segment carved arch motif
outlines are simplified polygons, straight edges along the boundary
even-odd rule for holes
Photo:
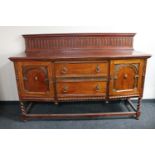
[[[22,68],[23,73],[23,77],[24,87],[25,91],[32,92],[45,92],[49,91],[49,89],[48,74],[47,67],[43,66],[45,67],[38,66],[40,67],[32,66],[23,66]]]
[[[139,64],[137,63],[135,64],[115,64],[114,73],[114,82],[113,80],[114,84],[113,91],[117,91],[117,90],[121,91],[121,90],[123,91],[131,89],[137,89],[138,85],[138,81],[139,75],[138,76],[139,70]]]

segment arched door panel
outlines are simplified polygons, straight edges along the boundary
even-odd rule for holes
[[[43,98],[41,99],[48,98],[53,98],[54,95],[53,90],[52,70],[52,63],[50,62],[29,61],[25,62],[18,62],[16,63],[18,75],[19,76],[18,81],[19,90],[20,94],[19,95],[22,99],[29,98]]]
[[[136,95],[140,95],[142,87],[143,66],[144,62],[144,61],[140,59],[134,59],[132,60],[112,60],[110,66],[110,78],[111,76],[110,83],[110,96],[121,96]]]

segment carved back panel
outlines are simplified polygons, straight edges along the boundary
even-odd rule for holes
[[[57,49],[57,50],[75,49],[133,49],[133,38],[135,34],[133,33],[78,33],[75,34],[73,33],[69,34],[45,34],[27,35],[23,35],[24,39],[25,37],[26,49],[26,53],[37,52],[44,52],[51,51]]]

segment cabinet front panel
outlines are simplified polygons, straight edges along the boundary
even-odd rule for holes
[[[106,89],[107,83],[104,81],[76,81],[72,82],[66,81],[67,82],[62,81],[64,82],[58,82],[57,85],[57,89],[56,87],[57,91],[58,97],[77,96],[105,96]]]
[[[142,80],[144,65],[144,60],[142,59],[135,59],[131,60],[113,60],[111,61],[110,70],[110,78],[111,76],[110,83],[110,96],[121,96],[136,95],[140,95],[142,91]]]
[[[16,65],[17,70],[19,78],[18,79],[20,95],[20,97],[24,98],[25,97],[31,97],[48,98],[53,97],[53,89],[52,72],[52,64],[49,62],[45,62],[32,61],[28,62],[17,62]]]
[[[71,63],[57,63],[55,64],[56,68],[56,77],[71,77],[88,76],[97,76],[95,77],[102,76],[107,76],[108,68],[108,63],[106,62],[88,62],[82,63],[84,62],[75,63],[77,62],[73,62]]]

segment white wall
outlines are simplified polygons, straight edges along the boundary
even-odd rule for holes
[[[97,27],[43,27],[0,27],[0,100],[18,100],[14,71],[13,64],[8,59],[8,57],[15,55],[24,51],[24,41],[21,36],[22,34],[49,33],[57,33],[78,32],[135,32],[138,34],[135,36],[134,45],[135,49],[138,50],[148,53],[153,54],[152,58],[148,60],[146,79],[144,93],[144,98],[155,98],[155,67],[154,69],[155,63],[155,57],[154,53],[155,49],[155,38],[154,40],[155,32],[155,25],[152,24],[147,21],[144,25],[140,23],[135,25],[134,26],[134,22],[127,26],[124,22],[124,25],[107,26]]]

